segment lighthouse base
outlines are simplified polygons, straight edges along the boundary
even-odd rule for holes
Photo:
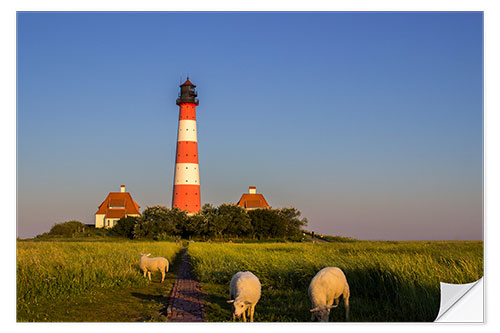
[[[193,214],[198,213],[201,208],[200,189],[200,185],[175,185],[174,187],[172,207],[181,209],[189,214]]]

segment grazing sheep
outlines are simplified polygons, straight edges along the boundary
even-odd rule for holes
[[[229,297],[230,299],[227,303],[233,304],[233,321],[235,321],[235,317],[239,317],[243,314],[243,321],[246,322],[246,318],[245,311],[248,310],[248,314],[250,317],[250,322],[253,322],[255,307],[261,296],[261,284],[258,278],[252,273],[248,271],[244,272],[237,272],[232,278],[230,284],[230,293]]]
[[[151,281],[151,271],[160,271],[162,275],[161,283],[165,282],[164,281],[165,275],[169,268],[169,263],[167,259],[160,257],[148,258],[149,254],[145,254],[141,253],[141,256],[139,264],[140,268],[144,273],[144,277],[146,277],[146,273],[148,273],[149,280]]]
[[[328,322],[329,319],[330,309],[337,307],[339,303],[339,298],[342,294],[344,302],[346,317],[346,321],[349,320],[349,302],[350,290],[345,276],[341,269],[334,267],[326,267],[318,272],[311,281],[308,292],[312,305],[312,309],[309,311],[312,313],[311,320],[314,320],[315,316],[320,322]],[[331,304],[335,301],[335,305]]]

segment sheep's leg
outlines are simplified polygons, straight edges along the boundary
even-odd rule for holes
[[[254,315],[255,305],[257,304],[253,304],[251,307],[250,322],[253,322],[254,321],[253,317],[254,319]]]
[[[236,319],[234,311],[232,315],[233,321],[234,323]]]
[[[344,290],[343,298],[344,300],[344,304],[346,316],[346,321],[349,321],[349,301],[350,293],[349,289],[345,289],[347,290]]]
[[[149,270],[148,273],[149,281],[151,281],[151,273]]]
[[[246,318],[246,313],[245,315],[246,311],[243,311],[242,316],[243,314],[243,321],[246,322],[247,321]]]
[[[144,278],[146,278],[146,272],[148,271],[144,270],[143,272],[144,274]]]
[[[161,272],[162,276],[161,283],[163,283],[165,278],[165,272],[163,269]]]

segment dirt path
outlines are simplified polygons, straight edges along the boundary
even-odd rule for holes
[[[190,262],[188,255],[186,253],[186,248],[184,248],[181,257],[181,262],[178,273],[178,277],[174,284],[167,309],[167,321],[172,322],[204,322],[205,318],[204,307],[202,301],[202,294],[198,282],[192,278]]]

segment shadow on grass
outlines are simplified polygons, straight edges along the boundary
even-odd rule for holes
[[[204,296],[203,298],[203,302],[205,306],[205,316],[207,321],[212,322],[227,322],[232,321],[232,310],[231,306],[227,302],[228,298],[226,289],[224,286],[215,284],[205,283],[200,285]]]
[[[254,322],[307,322],[310,318],[310,311],[309,313],[310,304],[308,303],[307,292],[292,290],[275,290],[263,288],[261,298],[257,304],[255,309]],[[206,315],[207,321],[214,322],[231,322],[233,309],[232,305],[227,303],[229,291],[227,286],[208,283],[204,283],[201,288],[206,296],[204,300],[206,308]],[[241,317],[235,321],[242,321]]]
[[[135,292],[132,292],[131,294],[132,296],[140,299],[146,301],[154,301],[164,305],[165,306],[169,305],[168,304],[168,298],[161,294],[156,295],[139,293]]]

